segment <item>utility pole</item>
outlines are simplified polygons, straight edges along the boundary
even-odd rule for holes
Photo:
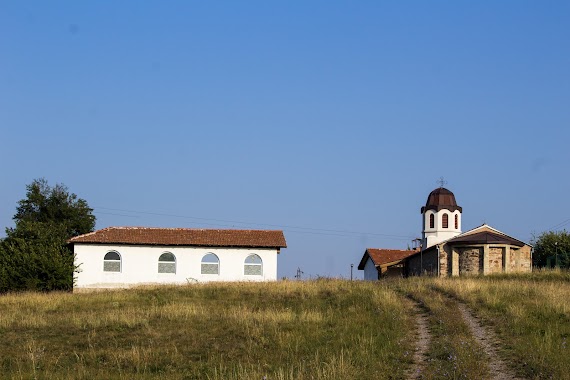
[[[295,278],[298,280],[300,280],[303,273],[304,275],[304,272],[299,268],[301,267],[298,267],[296,273]]]
[[[354,264],[351,264],[350,275],[350,280],[353,281],[353,268]]]

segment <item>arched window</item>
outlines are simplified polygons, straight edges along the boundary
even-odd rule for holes
[[[434,228],[435,226],[435,219],[434,214],[430,214],[429,226],[430,228]]]
[[[458,214],[455,214],[455,228],[456,230],[460,228],[459,227]]]
[[[263,271],[263,266],[261,257],[255,254],[251,254],[245,259],[244,268],[244,274],[247,275],[262,275]]]
[[[216,255],[212,253],[208,253],[202,258],[201,265],[201,274],[219,274],[219,259]]]
[[[176,272],[176,259],[174,255],[169,252],[165,252],[159,257],[158,262],[158,273],[170,273],[175,274]]]
[[[448,214],[446,213],[445,212],[442,216],[442,228],[448,228]]]
[[[106,272],[121,272],[121,258],[118,252],[114,251],[109,251],[104,257],[104,266],[103,270]]]

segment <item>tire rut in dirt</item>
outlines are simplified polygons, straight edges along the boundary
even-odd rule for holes
[[[465,304],[454,299],[452,300],[457,303],[458,308],[462,314],[462,316],[469,328],[472,334],[489,359],[488,365],[490,371],[491,379],[496,380],[523,380],[515,375],[512,370],[508,368],[504,361],[499,356],[496,347],[498,341],[494,334],[490,330],[483,326]]]
[[[407,372],[407,378],[410,380],[422,379],[422,374],[424,369],[431,338],[427,316],[425,310],[419,306],[415,304],[414,309],[416,317],[416,342],[413,357],[413,363],[411,367]]]

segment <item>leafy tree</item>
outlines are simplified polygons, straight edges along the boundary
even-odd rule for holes
[[[15,221],[17,230],[19,222],[55,223],[65,228],[66,236],[67,239],[75,236],[93,231],[96,218],[92,215],[92,211],[85,200],[79,198],[74,193],[70,194],[66,186],[62,184],[57,184],[51,188],[45,179],[35,179],[31,184],[26,186],[27,190],[26,198],[19,201],[16,213],[13,218]]]
[[[86,201],[69,192],[66,186],[58,184],[51,188],[44,178],[35,180],[27,186],[26,198],[19,201],[16,213],[13,218],[15,222],[15,227],[6,229],[7,236],[0,244],[0,292],[15,290],[70,290],[73,286],[74,259],[72,250],[67,244],[68,238],[93,231],[96,219]]]
[[[545,232],[537,237],[533,238],[532,244],[534,247],[533,258],[534,266],[543,267],[547,265],[550,257],[551,265],[554,265],[556,258],[559,266],[569,268],[570,266],[570,233],[564,230],[565,231],[551,231]]]
[[[71,290],[73,285],[73,274],[74,268],[73,253],[57,239],[50,239],[46,241],[18,238],[13,238],[3,242],[0,257],[0,264],[4,270],[0,274],[0,292],[24,290],[39,290],[43,291],[58,290]]]

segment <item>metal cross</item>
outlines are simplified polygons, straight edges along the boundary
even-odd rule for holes
[[[441,185],[440,186],[442,189],[444,185],[447,184],[447,181],[445,181],[443,176],[441,177],[440,178],[440,179],[435,182]]]

